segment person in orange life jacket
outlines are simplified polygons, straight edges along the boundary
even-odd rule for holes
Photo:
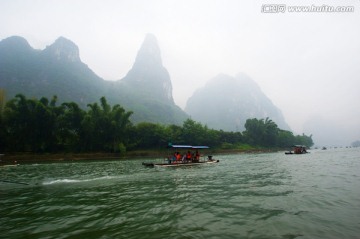
[[[176,160],[178,161],[182,160],[180,159],[182,158],[180,153],[178,152],[176,152]]]
[[[197,149],[195,155],[195,160],[198,162],[200,158],[200,155]]]
[[[186,159],[187,161],[191,161],[192,159],[192,155],[190,151],[188,151],[188,153],[186,155]]]

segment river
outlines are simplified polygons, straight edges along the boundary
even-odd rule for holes
[[[147,168],[140,164],[150,159],[95,161],[80,161],[56,163],[26,164],[15,167],[0,167],[0,238],[170,238],[325,238],[360,238],[360,148],[342,148],[342,149],[312,150],[307,155],[286,155],[282,152],[274,153],[221,155],[215,156],[221,163],[197,166],[173,168]]]

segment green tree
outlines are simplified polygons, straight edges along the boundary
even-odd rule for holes
[[[64,103],[61,106],[61,112],[57,119],[57,127],[56,134],[60,149],[68,151],[79,151],[82,139],[81,141],[82,126],[81,124],[85,116],[85,112],[74,102]]]
[[[252,119],[248,119],[245,124],[245,129],[244,135],[246,139],[246,140],[249,144],[254,145],[270,147],[276,146],[279,132],[279,129],[277,125],[273,121],[268,118],[264,119],[258,119],[254,118]]]
[[[166,127],[166,135],[167,143],[170,143],[175,142],[179,144],[186,144],[182,136],[182,127],[178,125],[171,124]]]
[[[129,135],[130,129],[132,126],[130,119],[130,118],[133,113],[134,112],[130,111],[126,112],[124,108],[117,104],[113,106],[111,113],[110,111],[111,126],[110,130],[113,132],[112,139],[113,146],[112,150],[115,152],[119,151],[122,152],[126,149],[125,145],[129,143]]]
[[[263,120],[259,120],[255,118],[251,119],[247,119],[245,125],[245,130],[243,134],[244,134],[247,143],[248,143],[251,145],[262,145],[263,143],[266,130],[264,124]]]
[[[266,121],[262,121],[264,124],[265,130],[263,138],[263,145],[265,146],[269,146],[271,147],[276,146],[278,137],[279,129],[275,122],[274,122],[267,117],[265,120]]]
[[[26,99],[25,95],[18,94],[16,97],[7,103],[4,112],[5,133],[7,138],[7,142],[10,149],[20,151],[30,151],[41,152],[48,151],[56,142],[53,134],[56,120],[55,105],[49,108],[48,101],[45,97],[40,100],[32,99]]]
[[[290,147],[295,144],[295,137],[292,132],[284,130],[279,130],[277,142],[277,146],[280,147]]]
[[[33,114],[34,114],[33,123],[35,131],[35,138],[33,142],[34,143],[33,148],[34,151],[41,152],[51,151],[55,150],[57,144],[55,132],[56,125],[57,111],[56,102],[57,98],[55,95],[52,100],[50,106],[48,99],[43,97],[39,101],[33,100],[36,105],[35,106]]]
[[[159,124],[151,123],[147,122],[143,122],[138,124],[135,126],[136,134],[137,146],[140,148],[161,148],[165,146],[168,142],[167,139],[168,139],[166,127],[163,126]]]
[[[101,107],[96,103],[88,104],[89,110],[85,116],[82,122],[82,126],[83,130],[82,134],[82,138],[86,139],[83,143],[83,148],[93,151],[103,151],[101,150],[111,151],[115,152],[119,150],[120,144],[124,144],[128,139],[128,130],[131,125],[130,118],[132,111],[127,112],[119,105],[114,105],[111,109],[111,107],[107,102],[105,97],[100,98]]]
[[[221,146],[221,148],[226,149],[226,148],[231,149],[236,148],[236,145],[238,145],[244,142],[243,137],[243,135],[239,132],[226,132],[222,130],[216,132],[217,134],[218,140],[215,145],[217,146]]]
[[[309,148],[314,145],[312,138],[312,135],[308,136],[307,136],[304,134],[300,135],[295,136],[295,144],[304,145]]]
[[[33,127],[33,118],[32,109],[34,106],[28,101],[24,95],[18,94],[16,97],[8,102],[5,107],[3,121],[5,126],[5,130],[7,141],[8,149],[18,151],[26,151],[30,150],[29,140],[32,140],[36,137],[33,135],[35,132]]]
[[[182,128],[182,141],[186,143],[186,144],[195,145],[213,145],[217,140],[217,135],[215,130],[211,130],[205,125],[204,127],[202,124],[191,119],[188,119],[184,121]]]

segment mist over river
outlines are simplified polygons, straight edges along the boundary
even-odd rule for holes
[[[344,149],[312,150],[307,155],[286,155],[282,153],[218,155],[214,158],[221,160],[219,164],[172,168],[147,168],[140,164],[147,159],[112,161],[79,161],[56,163],[26,164],[15,167],[0,167],[0,238],[160,238],[329,238],[360,238],[360,148]]]

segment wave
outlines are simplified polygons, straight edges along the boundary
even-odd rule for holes
[[[75,183],[79,183],[95,181],[100,180],[105,180],[117,178],[118,177],[112,176],[105,176],[103,177],[87,179],[57,179],[49,181],[46,181],[41,184],[45,185],[60,184]]]

